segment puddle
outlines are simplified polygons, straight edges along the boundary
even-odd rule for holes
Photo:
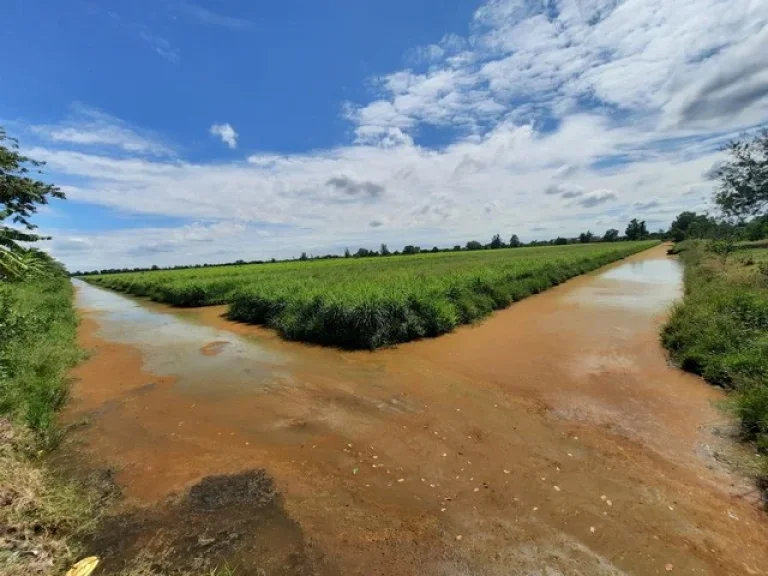
[[[668,258],[660,258],[626,262],[594,275],[593,282],[569,294],[567,299],[584,305],[610,307],[658,314],[665,311],[670,304],[682,296],[682,287],[683,267],[678,261]]]
[[[144,360],[144,368],[153,374],[175,376],[179,385],[214,392],[227,388],[254,390],[280,382],[284,383],[289,376],[292,359],[288,354],[260,345],[258,341],[242,337],[230,332],[195,323],[188,314],[172,312],[165,308],[98,288],[78,280],[73,280],[77,289],[76,302],[79,308],[98,312],[99,335],[110,341],[130,344],[140,349]]]

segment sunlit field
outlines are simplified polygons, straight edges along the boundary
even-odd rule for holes
[[[193,269],[97,275],[85,278],[88,282],[114,290],[177,306],[187,307],[229,304],[229,317],[233,320],[269,326],[286,338],[346,348],[375,348],[449,332],[459,325],[470,323],[527,296],[540,292],[570,278],[653,246],[656,242],[646,241],[521,248],[366,258],[355,258],[225,266]]]

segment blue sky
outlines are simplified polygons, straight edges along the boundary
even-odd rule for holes
[[[130,2],[11,0],[0,21],[0,37],[20,55],[4,64],[5,85],[0,93],[0,124],[20,140],[25,151],[48,162],[46,177],[63,186],[70,199],[45,208],[37,222],[54,237],[48,248],[71,268],[205,262],[292,256],[388,243],[392,248],[412,243],[445,246],[498,233],[530,239],[624,226],[630,217],[643,217],[654,227],[666,225],[681,209],[706,209],[713,183],[706,179],[724,141],[768,121],[768,65],[761,53],[768,41],[768,9],[748,0],[537,0],[288,1],[280,2],[139,0]]]

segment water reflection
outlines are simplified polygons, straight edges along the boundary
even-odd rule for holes
[[[568,301],[591,306],[614,307],[653,314],[663,313],[682,293],[682,281],[683,273],[682,266],[678,261],[668,258],[627,262],[597,274],[589,284],[573,291],[567,297]]]
[[[98,311],[100,334],[107,340],[135,345],[141,350],[147,371],[160,375],[175,375],[181,386],[207,387],[212,391],[233,385],[239,387],[260,387],[286,377],[285,367],[292,361],[285,353],[270,349],[256,341],[242,338],[234,333],[195,323],[178,315],[151,308],[142,302],[74,279],[77,290],[77,304],[80,308]],[[218,343],[216,354],[204,354],[202,348],[210,343]],[[217,386],[208,386],[214,381]]]

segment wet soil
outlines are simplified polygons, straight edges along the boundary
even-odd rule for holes
[[[271,573],[412,574],[767,574],[768,526],[752,486],[721,463],[739,456],[727,433],[729,421],[716,406],[722,393],[668,365],[657,335],[667,307],[680,294],[681,270],[661,246],[522,301],[481,323],[439,338],[375,352],[346,352],[286,342],[264,329],[227,322],[221,308],[177,311],[80,285],[77,292],[83,316],[80,341],[93,352],[90,360],[79,367],[65,420],[89,422],[70,435],[68,446],[94,465],[112,468],[124,496],[115,514],[148,518],[132,528],[109,530],[131,544],[126,552],[106,552],[122,561],[183,523],[183,535],[158,548],[185,550],[186,557],[209,557],[178,544],[196,533],[207,543],[206,521],[222,527],[248,517],[235,545],[217,548],[218,557],[243,564],[242,574],[255,574],[267,564]],[[213,511],[195,508],[194,486],[218,486],[209,476],[238,475],[263,468],[273,480],[278,497],[264,509],[257,494]],[[252,510],[272,510],[277,523]],[[282,564],[295,572],[279,572]]]

